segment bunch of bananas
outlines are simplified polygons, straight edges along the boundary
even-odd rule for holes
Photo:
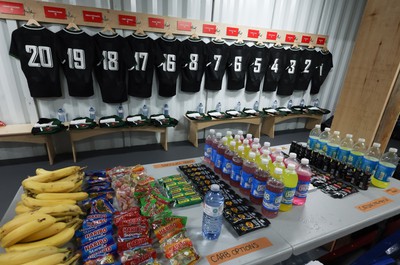
[[[79,258],[79,254],[73,255],[66,249],[59,249],[73,238],[75,232],[82,224],[80,217],[84,214],[81,209],[76,203],[87,198],[89,194],[81,191],[84,174],[79,166],[71,166],[52,171],[48,171],[41,169],[36,169],[36,176],[29,177],[22,182],[24,192],[21,196],[21,201],[17,203],[15,211],[16,215],[13,219],[3,225],[0,229],[0,244],[8,253],[0,254],[0,264],[72,264]]]

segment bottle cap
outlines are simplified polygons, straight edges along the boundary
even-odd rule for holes
[[[238,148],[239,151],[243,151],[244,150],[244,146],[242,145],[241,144]]]
[[[236,146],[236,142],[235,141],[231,141],[230,144],[232,146]]]
[[[277,174],[281,175],[283,172],[282,168],[278,168],[280,167],[276,168],[275,169],[275,174]]]
[[[270,142],[264,142],[264,146],[269,147],[270,147]]]
[[[240,140],[240,135],[235,135],[234,139],[236,140]]]
[[[270,155],[271,152],[267,149],[263,150],[262,149],[262,153],[265,155]]]
[[[252,134],[247,134],[246,137],[247,139],[251,139],[252,138]]]
[[[301,160],[301,164],[306,165],[310,164],[309,163],[309,160],[306,158],[302,158]]]
[[[382,145],[379,143],[374,142],[373,145],[373,147],[376,147],[378,148]]]
[[[269,160],[264,158],[261,160],[262,164],[266,165],[267,163],[268,165]]]
[[[331,129],[328,127],[326,127],[324,131],[328,131],[328,133]]]
[[[254,137],[253,142],[258,143],[259,143],[260,139],[259,138],[255,138]]]
[[[295,168],[295,164],[290,163],[290,165],[289,163],[287,168],[290,170],[294,170]]]
[[[232,131],[228,131],[227,130],[226,135],[231,136],[232,135]]]
[[[316,124],[315,127],[316,128],[320,129],[321,127],[321,125],[320,124]]]
[[[351,134],[346,134],[347,139],[348,138],[352,138],[354,136]]]
[[[222,137],[222,142],[227,142],[228,141],[227,137]]]
[[[396,153],[397,153],[398,149],[391,147],[393,148],[389,148],[389,152]]]
[[[359,137],[358,142],[364,143],[365,141],[365,139],[364,138],[360,138]]]
[[[216,133],[216,137],[220,138],[221,136],[222,138],[222,133],[218,132]]]
[[[283,156],[280,156],[280,155],[276,157],[276,161],[281,162],[283,161]]]
[[[217,184],[212,184],[210,188],[212,192],[213,191],[216,192],[220,191],[220,186]]]
[[[248,139],[244,139],[243,141],[243,145],[244,144],[248,145],[249,144],[249,140]]]
[[[340,135],[340,131],[334,131],[334,135]]]
[[[210,133],[213,134],[215,134],[215,129],[210,129]]]
[[[253,152],[250,152],[249,155],[250,158],[255,158],[256,156],[257,155]]]
[[[243,135],[244,132],[241,130],[239,130],[238,133],[238,135]]]
[[[290,154],[289,152],[289,157],[292,158],[296,158],[297,156],[297,154],[292,152]]]

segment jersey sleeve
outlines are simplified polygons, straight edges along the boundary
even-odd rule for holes
[[[20,58],[20,55],[18,49],[18,47],[17,34],[15,30],[12,34],[10,47],[9,54],[14,57],[18,59]]]
[[[58,58],[60,63],[63,64],[68,60],[67,49],[65,46],[65,44],[59,36],[58,34],[54,34],[54,46],[55,52]]]
[[[155,67],[159,67],[165,62],[165,58],[161,50],[160,44],[160,40],[162,39],[157,39],[155,42],[154,48],[155,54]]]
[[[102,52],[102,51],[98,42],[98,41],[94,35],[92,38],[93,39],[94,49],[95,51],[94,56],[95,60],[94,61],[96,66],[100,65],[104,59]]]
[[[126,66],[129,71],[133,70],[136,65],[137,65],[136,61],[134,57],[134,54],[127,40],[126,39],[122,39],[122,55],[123,55]]]

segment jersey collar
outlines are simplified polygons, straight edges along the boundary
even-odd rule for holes
[[[35,26],[30,26],[25,24],[21,26],[23,27],[30,30],[41,30],[46,29],[42,26],[39,27]]]
[[[66,28],[63,28],[64,31],[70,34],[81,34],[85,32],[82,30],[70,30]]]
[[[140,39],[145,39],[149,37],[148,35],[138,35],[134,33],[130,34],[135,38]]]
[[[109,35],[105,34],[104,34],[101,32],[96,33],[98,34],[102,37],[107,38],[115,38],[119,36],[119,34],[117,33]]]
[[[173,42],[177,40],[177,38],[175,37],[171,39],[166,38],[163,36],[161,36],[161,38],[163,41],[172,42]]]

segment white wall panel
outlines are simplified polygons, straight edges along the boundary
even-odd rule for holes
[[[192,0],[115,0],[111,1],[67,0],[58,1],[54,0],[50,2],[88,6],[187,18],[259,27],[324,34],[330,35],[329,46],[333,54],[334,67],[318,95],[322,107],[334,110],[337,98],[344,79],[358,26],[366,0],[354,1],[339,0],[335,1],[321,0],[209,0],[202,1]],[[80,116],[88,116],[89,106],[95,106],[97,117],[115,114],[118,104],[106,104],[102,102],[98,83],[94,83],[95,95],[88,98],[73,98],[68,95],[66,81],[63,74],[61,78],[63,93],[63,97],[55,99],[32,99],[18,61],[8,55],[11,32],[22,24],[12,20],[1,20],[0,25],[0,33],[3,37],[0,41],[0,119],[10,124],[25,123],[34,123],[41,117],[56,117],[57,108],[63,107],[71,119]],[[157,80],[154,76],[152,97],[148,99],[130,97],[123,105],[125,114],[137,114],[144,103],[149,106],[151,114],[161,113],[162,107],[166,102],[169,106],[171,115],[179,120],[179,126],[169,129],[169,141],[181,141],[187,139],[188,126],[182,115],[188,110],[195,109],[201,101],[205,106],[205,110],[214,109],[217,103],[221,101],[223,109],[233,108],[239,100],[242,106],[252,107],[256,100],[260,101],[260,107],[269,107],[276,98],[282,106],[291,98],[297,105],[303,97],[310,104],[315,97],[310,97],[309,92],[296,92],[290,97],[281,97],[273,93],[248,93],[243,90],[237,91],[226,90],[226,77],[224,77],[222,91],[206,91],[202,88],[199,93],[180,92],[180,80],[178,80],[177,97],[167,98],[158,96]],[[149,133],[117,133],[110,136],[98,137],[80,142],[77,146],[77,151],[124,147],[158,142],[159,138]],[[45,151],[41,146],[11,143],[1,144],[0,159],[44,155]],[[70,152],[67,134],[59,134],[54,137],[58,153]],[[304,120],[283,123],[276,128],[282,130],[304,127]],[[82,27],[88,34],[93,35],[98,32],[99,28]],[[46,24],[45,26],[54,32],[60,30],[63,26]],[[121,35],[128,36],[132,31],[117,30]],[[159,34],[149,33],[151,39],[159,38]],[[234,125],[235,129],[245,129],[244,125]],[[218,128],[225,130],[230,127],[221,126]],[[181,41],[186,37],[178,36]]]

